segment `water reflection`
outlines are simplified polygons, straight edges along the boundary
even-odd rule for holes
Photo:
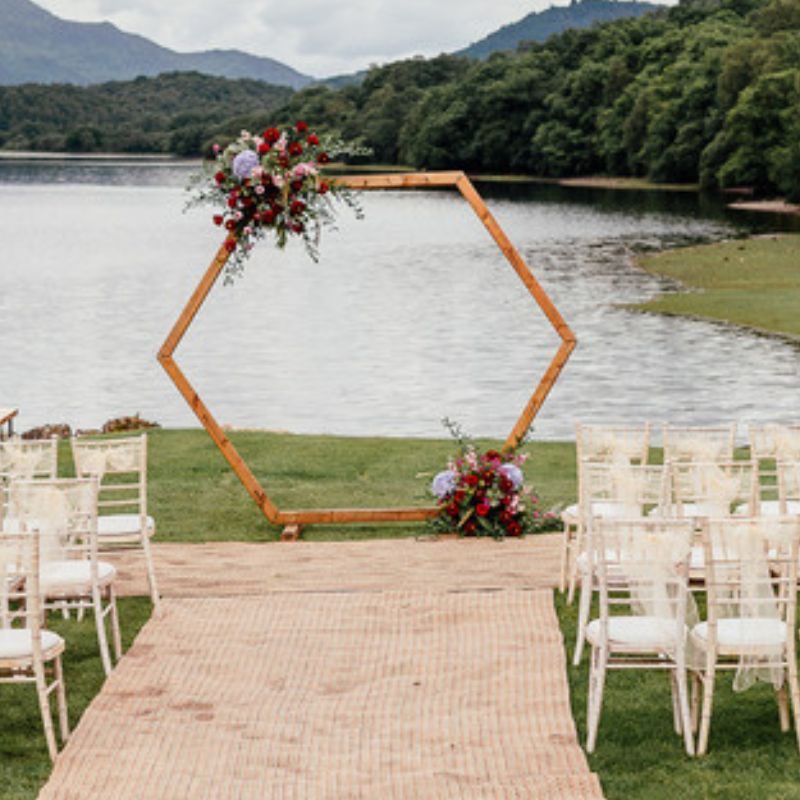
[[[178,351],[178,360],[221,422],[306,432],[441,436],[441,416],[455,418],[474,434],[506,435],[560,342],[470,210],[454,193],[385,193],[365,195],[366,221],[356,222],[343,213],[339,232],[326,232],[321,263],[312,264],[298,245],[280,253],[265,242],[256,250],[243,278],[231,287],[217,287]],[[0,233],[4,242],[3,287],[0,297],[0,403],[20,405],[20,427],[62,420],[78,426],[97,425],[110,416],[138,411],[169,426],[197,424],[155,361],[155,353],[220,241],[204,210],[181,214],[190,164],[125,162],[112,165],[69,163],[28,164],[0,162]],[[788,344],[709,324],[635,314],[618,307],[672,287],[634,268],[633,255],[641,249],[741,234],[749,219],[702,206],[695,196],[480,185],[490,207],[578,336],[579,346],[538,419],[534,435],[544,438],[570,437],[575,420],[667,419],[685,421],[794,419],[800,379],[800,355]]]

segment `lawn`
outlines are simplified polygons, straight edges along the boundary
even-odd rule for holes
[[[313,436],[255,432],[231,433],[231,440],[279,508],[356,508],[433,505],[428,489],[432,478],[457,450],[454,440]],[[159,525],[155,541],[272,541],[278,539],[281,529],[267,522],[206,433],[199,430],[156,430],[149,432],[149,508]],[[574,446],[568,443],[532,443],[522,449],[530,456],[525,468],[528,483],[538,489],[545,509],[574,501]],[[425,523],[396,525],[345,525],[310,527],[303,532],[308,540],[419,535],[428,531]],[[68,442],[62,442],[58,460],[64,475],[72,472]],[[480,441],[481,447],[498,446],[498,442]]]
[[[667,294],[636,306],[638,310],[667,314],[691,316],[734,324],[767,333],[800,338],[800,234],[794,234],[729,241],[715,244],[676,249],[641,257],[638,262],[646,271],[674,279],[685,287],[685,291]]]

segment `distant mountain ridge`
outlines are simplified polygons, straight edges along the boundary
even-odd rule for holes
[[[216,50],[188,53],[180,53],[161,46],[141,36],[124,32],[109,22],[95,23],[73,22],[57,17],[30,0],[0,0],[0,85],[13,85],[27,83],[68,83],[85,85],[178,71],[193,71],[233,79],[248,78],[297,89],[311,83],[313,79],[276,60],[252,55],[236,50]]]
[[[516,50],[522,42],[531,41],[542,42],[551,36],[572,28],[585,28],[601,23],[629,17],[638,17],[655,11],[665,9],[663,5],[635,0],[575,0],[568,6],[551,7],[541,12],[533,12],[517,22],[504,26],[480,40],[454,53],[456,55],[482,59],[487,57],[494,52]]]

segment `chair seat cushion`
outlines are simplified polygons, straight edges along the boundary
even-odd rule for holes
[[[32,658],[33,652],[31,631],[27,629],[0,629],[0,660],[10,660]],[[44,629],[41,633],[42,648],[45,658],[54,651],[64,649],[64,640],[55,633]]]
[[[780,502],[777,500],[761,500],[758,505],[759,515],[767,517],[775,517],[780,516]],[[796,515],[800,514],[800,501],[796,500],[786,500],[786,514],[791,515]],[[748,503],[736,509],[736,516],[750,516],[750,509]]]
[[[613,649],[614,645],[633,649],[637,648],[647,652],[674,648],[677,637],[677,624],[675,620],[669,618],[650,616],[615,616],[609,618],[608,625],[609,642]],[[586,638],[593,645],[599,644],[601,635],[601,623],[599,619],[595,619],[588,624],[586,631]]]
[[[787,637],[787,630],[786,623],[780,620],[771,618],[729,618],[717,620],[717,640],[720,648],[735,650],[741,649],[750,650],[754,648],[764,648],[777,649],[785,644]],[[701,622],[692,629],[692,636],[702,644],[708,641],[709,634],[707,622]]]
[[[40,583],[42,589],[45,593],[66,592],[83,589],[91,589],[91,563],[87,560],[69,560],[49,562],[42,565]],[[100,585],[105,586],[112,582],[116,576],[116,570],[114,566],[104,561],[98,561],[98,576]]]
[[[112,537],[135,536],[140,535],[141,531],[140,515],[136,514],[111,514],[98,516],[98,537]],[[152,536],[155,529],[155,523],[153,517],[148,515],[146,518],[146,531],[148,536]]]

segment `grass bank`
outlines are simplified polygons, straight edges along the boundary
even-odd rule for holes
[[[800,339],[800,235],[792,234],[731,241],[677,249],[641,257],[638,262],[645,271],[674,279],[684,286],[686,291],[664,295],[631,308],[648,312],[695,317],[738,325],[768,334]]]

